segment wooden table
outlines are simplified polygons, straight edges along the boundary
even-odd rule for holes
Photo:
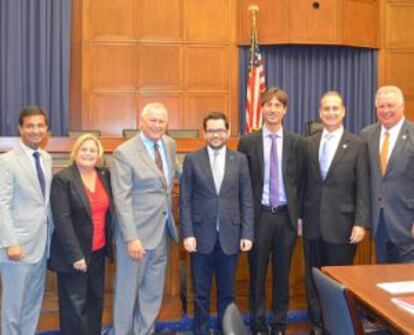
[[[331,266],[323,267],[322,271],[348,288],[355,296],[357,300],[378,316],[397,334],[414,334],[414,315],[400,308],[391,301],[392,297],[409,295],[413,295],[414,293],[393,295],[376,286],[377,283],[384,282],[414,280],[414,263],[410,264],[376,265]]]

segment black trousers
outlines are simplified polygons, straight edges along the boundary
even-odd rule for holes
[[[312,270],[313,267],[320,268],[324,266],[337,265],[351,265],[354,259],[357,245],[348,243],[346,244],[339,244],[327,243],[320,239],[310,240],[304,239],[305,272],[306,276],[305,280],[306,288],[308,311],[308,317],[313,324],[321,327],[322,325],[321,308],[315,284],[313,279]]]
[[[220,246],[219,237],[217,236],[215,247],[211,253],[207,254],[202,254],[197,252],[191,253],[191,261],[195,296],[194,303],[194,319],[193,330],[195,335],[206,335],[210,334],[209,329],[209,319],[210,297],[211,285],[213,276],[215,276],[217,292],[217,308],[219,325],[219,329],[222,329],[222,323],[225,310],[228,305],[234,301],[234,285],[238,259],[238,253],[230,255],[225,254]]]
[[[297,233],[290,223],[287,208],[275,214],[262,210],[260,216],[255,224],[255,235],[253,247],[249,254],[250,284],[250,303],[251,327],[253,332],[267,332],[268,328],[266,322],[266,294],[265,290],[267,271],[270,261],[272,268],[272,284],[271,325],[272,331],[283,330],[286,328],[289,299],[289,274],[292,256],[296,240]]]
[[[59,307],[60,330],[62,335],[101,335],[101,330],[104,294],[104,283],[105,259],[104,250],[102,249],[92,253],[91,260],[86,273],[81,272],[73,273],[57,273],[57,279]]]

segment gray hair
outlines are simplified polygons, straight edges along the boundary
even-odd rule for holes
[[[144,118],[148,115],[152,113],[154,111],[160,111],[164,113],[166,117],[166,120],[168,120],[168,112],[164,104],[157,102],[152,102],[154,103],[149,103],[146,105],[144,107],[141,112],[141,117]]]
[[[398,87],[394,85],[387,85],[379,88],[376,93],[375,100],[375,104],[377,107],[380,96],[384,94],[393,94],[396,96],[397,102],[399,106],[404,106],[404,96],[402,90]]]

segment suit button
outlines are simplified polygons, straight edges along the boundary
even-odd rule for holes
[[[165,211],[161,214],[166,215],[168,213]]]

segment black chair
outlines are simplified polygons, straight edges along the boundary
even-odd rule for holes
[[[223,331],[224,335],[248,335],[250,334],[244,322],[242,315],[237,307],[233,302],[227,306],[223,318]]]
[[[323,126],[322,122],[318,121],[309,121],[305,123],[305,136],[311,136],[319,132],[322,132],[323,128]]]
[[[317,268],[312,269],[315,284],[318,292],[322,313],[324,331],[332,335],[358,335],[367,334],[384,335],[390,333],[380,325],[372,323],[367,320],[362,321],[360,317],[353,298],[350,292],[344,286],[323,273]]]
[[[130,138],[138,134],[140,130],[136,128],[134,129],[123,129],[122,132],[122,136],[125,137]]]
[[[167,129],[166,133],[173,138],[177,139],[184,138],[198,138],[199,136],[199,130],[197,129]]]
[[[84,134],[89,133],[94,135],[98,137],[102,136],[101,135],[101,131],[99,130],[69,130],[68,132],[68,136],[72,138],[76,138]]]

